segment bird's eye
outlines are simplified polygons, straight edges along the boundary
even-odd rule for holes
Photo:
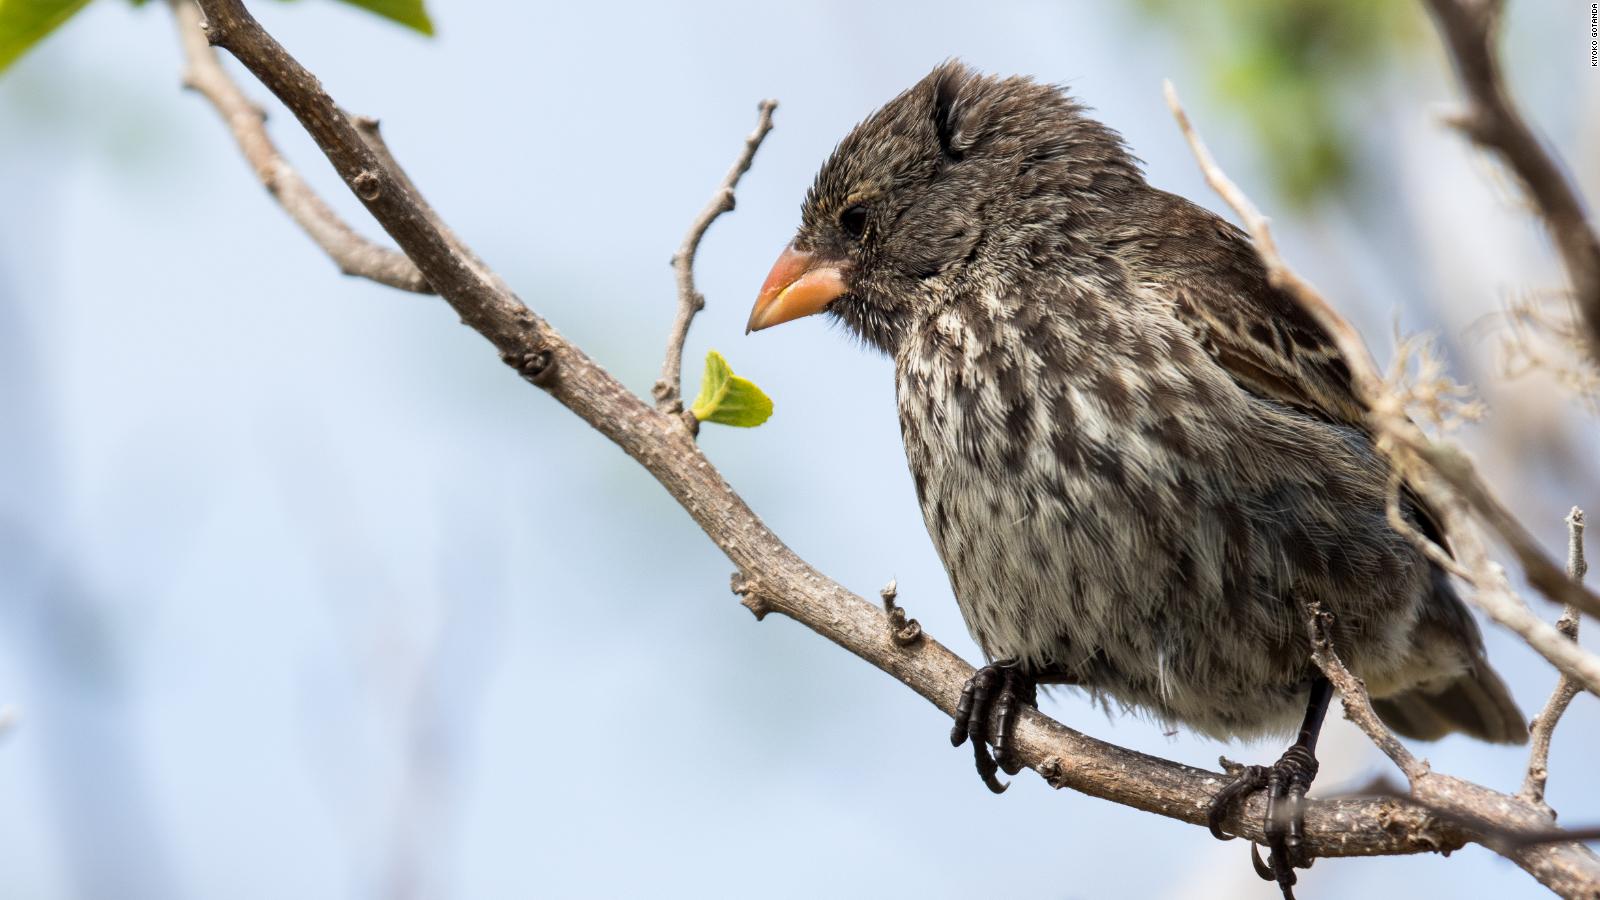
[[[856,203],[845,209],[840,215],[839,221],[842,229],[852,237],[859,239],[862,235],[865,229],[868,212],[867,208],[864,204]]]

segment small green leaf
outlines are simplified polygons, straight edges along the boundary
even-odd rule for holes
[[[753,382],[734,374],[723,356],[714,349],[707,353],[705,369],[699,393],[690,411],[698,420],[739,427],[755,427],[761,425],[772,415],[773,401]]]
[[[434,34],[434,26],[424,6],[423,0],[343,0],[349,4],[362,8],[430,36]]]
[[[0,0],[0,72],[5,69],[26,51],[86,5],[89,0]]]

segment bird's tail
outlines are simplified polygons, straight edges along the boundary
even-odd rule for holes
[[[1436,740],[1450,733],[1460,732],[1491,743],[1521,744],[1526,742],[1528,734],[1526,720],[1500,677],[1480,656],[1462,675],[1440,687],[1430,685],[1389,697],[1373,700],[1374,709],[1387,724],[1403,736],[1423,740]]]
[[[1491,743],[1524,744],[1528,735],[1527,720],[1502,680],[1486,660],[1481,633],[1473,617],[1457,595],[1447,573],[1434,566],[1432,593],[1423,609],[1414,638],[1422,655],[1431,656],[1453,645],[1455,659],[1466,664],[1454,678],[1430,678],[1404,692],[1372,700],[1378,716],[1402,736],[1423,740],[1436,740],[1456,731]]]

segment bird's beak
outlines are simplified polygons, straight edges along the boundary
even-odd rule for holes
[[[747,324],[747,334],[822,311],[831,302],[847,291],[841,264],[797,249],[791,243],[779,256],[761,289]]]

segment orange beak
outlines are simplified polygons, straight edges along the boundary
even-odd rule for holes
[[[822,311],[831,302],[847,291],[840,264],[797,249],[791,244],[779,256],[762,287],[747,324],[747,334]]]

